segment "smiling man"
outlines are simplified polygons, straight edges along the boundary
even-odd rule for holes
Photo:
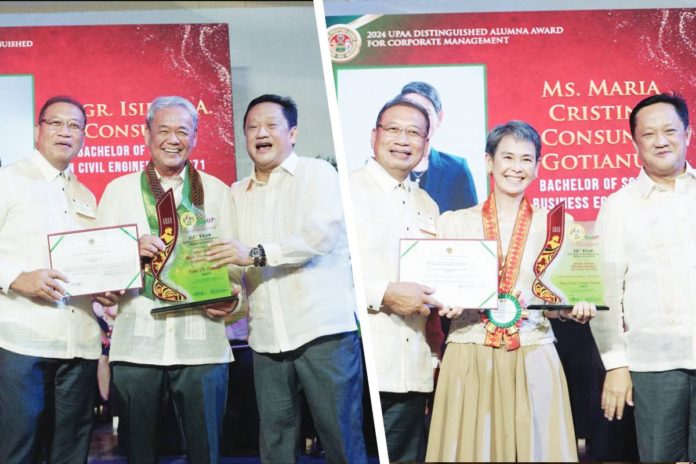
[[[358,249],[362,264],[369,323],[375,350],[373,354],[376,363],[381,402],[390,461],[420,461],[419,450],[423,449],[425,436],[425,411],[428,394],[433,391],[433,372],[438,359],[426,341],[426,321],[432,307],[442,307],[431,295],[434,289],[412,282],[398,282],[399,238],[434,238],[436,233],[435,222],[438,216],[438,207],[425,191],[408,178],[411,171],[420,161],[428,144],[429,122],[427,111],[420,104],[398,97],[382,106],[371,136],[374,157],[369,159],[366,165],[350,174],[350,186],[355,218],[358,225]]]
[[[430,83],[419,81],[414,81],[406,84],[401,90],[401,96],[408,100],[421,104],[428,111],[430,126],[429,142],[422,160],[411,172],[410,176],[417,184],[429,194],[438,205],[440,213],[471,207],[477,204],[477,196],[473,178],[465,158],[445,153],[434,148],[432,142],[437,130],[443,122],[444,114],[442,102],[438,91]]]
[[[145,289],[128,291],[121,300],[114,328],[110,352],[116,396],[128,450],[129,462],[157,463],[158,429],[161,401],[167,392],[171,393],[186,445],[186,453],[190,463],[218,463],[220,458],[220,444],[228,381],[228,364],[233,357],[225,332],[224,318],[234,309],[234,304],[219,304],[154,316],[149,312],[156,304],[156,283],[161,281],[152,278],[151,265],[145,268]],[[202,230],[220,237],[229,237],[231,230],[231,209],[228,187],[217,178],[196,170],[189,159],[197,141],[198,116],[192,104],[181,96],[157,97],[150,106],[146,121],[145,141],[152,158],[144,171],[125,175],[109,183],[99,204],[98,216],[100,225],[109,226],[134,223],[138,225],[140,255],[145,264],[156,255],[169,252],[164,245],[173,241],[174,229],[166,228],[159,234],[159,224],[171,219],[179,222],[179,247],[183,235]],[[175,206],[174,217],[161,216],[155,205],[171,188]]]
[[[602,408],[608,420],[621,419],[626,405],[635,406],[636,437],[641,461],[696,461],[696,455],[696,294],[694,290],[696,273],[696,172],[686,160],[688,147],[692,134],[686,101],[678,95],[663,93],[644,98],[632,110],[629,121],[634,144],[643,166],[636,180],[608,197],[599,212],[596,228],[600,239],[603,263],[605,300],[611,310],[593,320],[592,329],[607,372],[602,395]]]
[[[243,283],[249,306],[249,344],[253,350],[254,376],[260,420],[260,454],[263,463],[297,463],[300,428],[299,391],[304,392],[320,440],[325,449],[328,463],[364,463],[367,459],[362,428],[362,399],[363,383],[361,346],[355,319],[356,305],[337,174],[330,164],[322,160],[300,157],[293,151],[298,132],[296,106],[292,98],[275,95],[262,95],[249,102],[243,122],[247,150],[254,164],[251,175],[232,185],[233,209],[239,240],[220,241],[211,248],[210,259],[222,264],[246,266]]]
[[[66,297],[63,285],[69,278],[58,270],[51,269],[46,234],[96,227],[96,207],[94,195],[70,173],[69,164],[83,146],[86,117],[83,105],[70,97],[58,96],[48,99],[41,109],[35,128],[35,151],[31,157],[0,168],[0,463],[41,462],[41,422],[48,424],[48,461],[56,463],[86,462],[91,434],[93,400],[96,390],[97,360],[101,352],[100,334],[89,296]]]

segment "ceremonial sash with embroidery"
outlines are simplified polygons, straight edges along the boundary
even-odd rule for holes
[[[143,289],[143,295],[151,299],[157,298],[163,301],[170,302],[186,301],[187,296],[163,281],[161,276],[165,268],[171,264],[176,254],[176,245],[179,233],[179,218],[185,215],[192,218],[196,221],[205,221],[205,215],[203,209],[204,197],[201,179],[199,174],[191,164],[187,162],[188,171],[183,184],[182,201],[177,209],[172,190],[164,191],[156,174],[153,162],[150,161],[141,175],[141,190],[145,209],[151,233],[160,237],[165,245],[165,250],[156,254],[154,258],[145,261],[143,267],[145,278],[145,285]]]
[[[497,209],[494,194],[492,193],[483,205],[482,216],[485,240],[496,240],[498,248],[499,274],[499,304],[498,311],[487,310],[481,315],[481,319],[486,329],[486,337],[484,345],[494,347],[500,347],[501,339],[505,341],[506,349],[510,351],[518,349],[520,345],[519,332],[521,321],[526,315],[526,311],[519,302],[519,295],[511,294],[518,277],[525,245],[532,221],[533,210],[526,197],[522,197],[509,246],[504,263],[498,224]],[[502,312],[508,316],[503,320],[494,313]]]
[[[564,239],[565,214],[564,202],[561,202],[552,210],[548,213],[547,220],[547,234],[545,244],[534,265],[535,279],[533,283],[533,293],[538,297],[547,302],[558,304],[562,302],[561,298],[549,289],[540,279],[541,275],[553,261],[557,257]]]

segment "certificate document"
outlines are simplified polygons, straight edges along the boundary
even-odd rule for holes
[[[498,298],[498,262],[496,241],[486,240],[426,239],[400,239],[400,257],[399,282],[416,282],[436,289],[433,297],[446,306],[476,309],[490,309],[497,308]]]
[[[69,282],[63,284],[67,294],[73,296],[92,294],[142,287],[142,283],[137,225],[129,224],[119,226],[58,233],[48,235],[48,243],[51,268],[62,272],[67,275]]]

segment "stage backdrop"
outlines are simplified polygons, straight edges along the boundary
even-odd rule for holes
[[[604,197],[635,177],[640,167],[627,124],[630,110],[644,96],[668,90],[678,91],[696,111],[696,9],[649,9],[629,10],[392,15],[326,18],[348,163],[352,170],[370,155],[369,134],[380,106],[410,80],[430,81],[441,92],[445,119],[432,144],[437,148],[467,157],[481,192],[486,183],[483,160],[486,130],[511,119],[524,119],[538,129],[543,139],[543,160],[538,181],[528,190],[536,205],[548,208],[565,199],[567,209],[578,221],[593,221]],[[471,67],[484,69],[468,79],[452,74],[452,67],[472,76]]]
[[[485,199],[488,186],[484,162],[485,135],[489,129],[514,118],[529,122],[542,134],[543,156],[538,179],[527,191],[534,205],[550,209],[562,201],[576,222],[569,225],[571,245],[566,256],[557,260],[551,284],[566,288],[568,299],[602,300],[596,237],[592,231],[597,212],[606,196],[635,179],[641,166],[632,143],[628,119],[632,107],[645,96],[671,90],[684,95],[694,114],[696,102],[696,9],[644,9],[634,10],[378,15],[354,17],[327,17],[327,37],[332,58],[347,163],[351,171],[362,164],[371,153],[369,139],[379,108],[411,80],[427,81],[440,91],[445,117],[431,144],[436,148],[466,158],[475,179],[479,200]],[[694,162],[693,149],[687,158]]]
[[[180,95],[192,101],[197,108],[199,117],[198,143],[191,158],[198,168],[219,178],[228,184],[236,179],[228,29],[227,24],[173,24],[169,25],[135,25],[24,27],[0,28],[0,95],[13,95],[11,103],[3,97],[0,121],[13,120],[13,125],[0,125],[0,160],[3,165],[27,156],[33,146],[32,128],[42,104],[49,97],[60,94],[73,96],[85,105],[88,117],[85,146],[72,163],[72,169],[99,199],[106,184],[118,176],[143,169],[150,156],[144,144],[143,133],[148,105],[155,97],[165,95]]]

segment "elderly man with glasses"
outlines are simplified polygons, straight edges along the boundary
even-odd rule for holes
[[[0,169],[0,463],[40,462],[43,445],[47,443],[47,461],[54,463],[70,463],[85,462],[88,454],[92,422],[92,410],[96,389],[97,360],[101,352],[100,331],[94,315],[90,296],[68,297],[63,286],[68,277],[58,270],[51,269],[46,237],[49,233],[96,227],[96,197],[70,172],[69,164],[83,146],[86,117],[83,105],[69,96],[57,96],[47,100],[41,108],[35,130],[35,152],[29,157]],[[113,305],[116,299],[112,293],[93,297],[105,305]]]
[[[428,144],[429,122],[428,113],[420,104],[398,97],[384,105],[379,113],[371,139],[374,155],[365,166],[350,174],[350,185],[354,216],[358,227],[358,250],[362,265],[369,324],[375,346],[374,353],[389,457],[390,461],[420,461],[425,437],[425,411],[428,394],[433,391],[433,374],[437,359],[426,339],[426,321],[432,308],[440,308],[441,304],[431,296],[433,289],[415,282],[398,282],[399,250],[399,238],[435,238],[438,207],[428,194],[409,178],[410,172],[420,161]]]

